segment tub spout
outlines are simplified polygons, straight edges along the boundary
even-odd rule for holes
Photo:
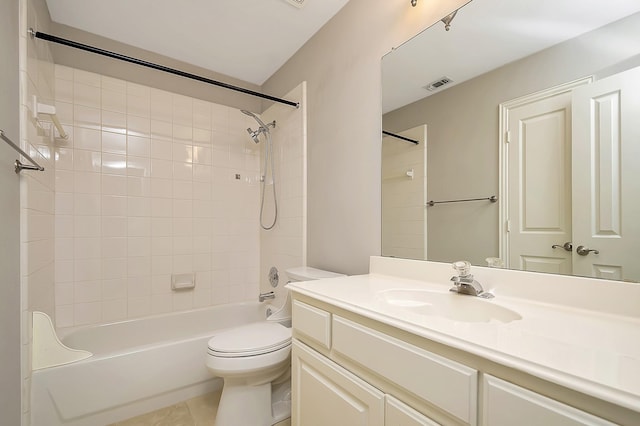
[[[275,297],[275,293],[272,291],[268,292],[259,294],[259,302],[263,302],[268,299],[274,299]]]

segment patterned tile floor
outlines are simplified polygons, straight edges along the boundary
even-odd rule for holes
[[[109,426],[214,426],[214,421],[221,394],[221,391],[200,396],[183,402],[148,413],[120,422],[115,423]],[[288,419],[274,426],[290,426],[290,420]]]

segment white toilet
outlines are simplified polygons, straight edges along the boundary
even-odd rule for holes
[[[290,374],[291,328],[291,309],[288,293],[285,304],[265,321],[248,324],[231,329],[212,337],[208,342],[207,367],[214,375],[223,378],[224,384],[216,418],[215,426],[236,426],[240,425],[261,426],[270,426],[290,417],[291,407]],[[286,271],[290,281],[305,281],[342,276],[343,275],[308,267],[297,267]]]

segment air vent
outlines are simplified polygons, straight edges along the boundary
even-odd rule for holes
[[[288,3],[298,8],[302,8],[304,6],[305,0],[286,0]]]
[[[424,88],[430,91],[434,91],[440,89],[444,86],[449,84],[453,82],[454,81],[447,77],[443,77],[431,83],[426,86],[424,86]]]

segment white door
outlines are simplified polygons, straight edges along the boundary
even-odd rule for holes
[[[503,106],[506,128],[506,196],[507,200],[506,223],[507,233],[502,252],[507,267],[529,271],[568,274],[572,273],[571,252],[561,247],[566,243],[571,243],[571,92],[566,88],[558,93],[541,93]]]
[[[640,67],[613,76],[575,90],[573,100],[573,189],[574,273],[578,275],[615,279],[640,280],[640,170],[637,165],[640,154]],[[582,245],[582,255],[575,250]]]

